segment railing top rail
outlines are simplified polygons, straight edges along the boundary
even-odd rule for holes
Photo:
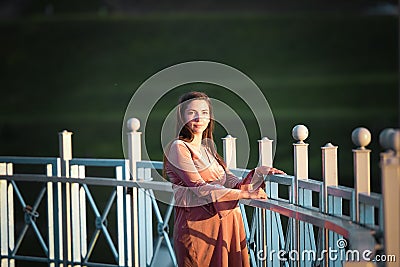
[[[266,200],[255,200],[240,200],[241,203],[246,205],[270,210],[291,218],[293,218],[312,224],[318,227],[325,228],[335,232],[350,240],[350,248],[360,251],[370,250],[373,251],[376,243],[370,229],[365,228],[359,225],[347,220],[329,215],[321,213],[317,211],[305,208],[285,202],[270,199]]]
[[[70,165],[82,165],[89,166],[106,167],[125,166],[125,164],[127,164],[126,160],[122,159],[107,159],[89,158],[74,158],[70,160]]]
[[[376,193],[372,192],[368,193],[370,194],[362,193],[360,193],[359,196],[359,201],[365,204],[373,206],[377,208],[379,208],[381,205],[381,194]]]
[[[293,176],[285,175],[270,175],[268,176],[267,177],[267,181],[274,182],[282,185],[291,186],[293,182]]]
[[[111,178],[97,177],[85,177],[85,179],[77,178],[71,178],[63,176],[50,176],[34,174],[13,174],[12,176],[8,176],[0,175],[0,180],[16,181],[37,182],[50,182],[73,183],[90,185],[103,186],[112,186],[135,187],[147,189],[152,189],[158,191],[172,192],[172,184],[168,182],[149,181],[141,180],[136,181],[128,180],[119,180]]]
[[[59,158],[55,157],[30,157],[10,156],[0,156],[0,162],[18,164],[55,164]]]
[[[163,162],[159,161],[142,161],[144,160],[137,162],[136,165],[139,168],[150,168],[159,170],[163,169]]]
[[[269,199],[267,200],[240,200],[242,204],[270,210],[291,218],[293,218],[310,223],[316,226],[329,229],[349,239],[351,243],[352,249],[365,250],[373,250],[375,243],[374,239],[371,234],[371,230],[358,225],[350,221],[328,215],[312,210],[304,208],[282,201]],[[147,181],[125,181],[107,178],[88,177],[84,179],[39,175],[16,174],[11,176],[0,176],[0,179],[19,181],[44,182],[50,182],[73,183],[92,185],[109,186],[137,187],[162,191],[172,192],[172,188],[171,183],[167,182]]]
[[[299,189],[300,188],[311,190],[315,192],[321,192],[321,188],[324,182],[315,180],[309,179],[306,180],[300,180],[298,181],[299,185]]]
[[[327,190],[328,195],[332,195],[333,196],[342,198],[347,200],[351,200],[353,196],[354,192],[354,189],[343,186],[329,186],[328,185]]]

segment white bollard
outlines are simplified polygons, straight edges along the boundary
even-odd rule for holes
[[[224,138],[222,138],[223,142],[223,157],[228,168],[229,169],[233,169],[237,167],[236,162],[237,164],[236,155],[236,139],[238,139],[231,136],[232,135],[228,135]]]
[[[131,175],[131,179],[134,181],[138,181],[136,163],[141,160],[141,132],[138,132],[140,125],[140,121],[136,118],[132,118],[127,121],[128,135],[128,145],[129,167]],[[146,266],[145,243],[141,242],[140,250],[144,252],[140,253],[139,250],[139,231],[138,208],[138,190],[135,186],[132,189],[132,228],[133,240],[132,238],[133,253],[133,266]]]
[[[368,129],[360,127],[353,130],[352,135],[352,139],[353,143],[358,147],[352,150],[353,151],[354,173],[355,200],[355,214],[354,218],[356,222],[365,221],[365,217],[371,217],[371,210],[365,212],[362,216],[364,218],[360,218],[360,214],[359,195],[361,193],[370,194],[370,154],[371,150],[364,148],[369,144],[371,140],[371,135]]]

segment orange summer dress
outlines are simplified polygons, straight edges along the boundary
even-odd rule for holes
[[[174,247],[179,267],[206,266],[225,267],[223,266],[235,267],[250,266],[243,221],[238,202],[241,185],[252,181],[254,170],[249,173],[246,178],[241,179],[232,174],[229,170],[225,170],[215,159],[207,148],[202,145],[199,151],[191,144],[181,140],[175,140],[171,145],[167,153],[166,172],[173,185],[175,202]],[[263,178],[257,177],[258,181]]]

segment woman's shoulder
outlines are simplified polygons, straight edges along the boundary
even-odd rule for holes
[[[174,161],[178,160],[177,158],[185,157],[190,158],[192,154],[191,150],[190,149],[185,143],[183,140],[178,140],[180,139],[172,141],[167,151],[166,150],[166,155],[170,161],[174,162]]]
[[[181,146],[186,144],[186,142],[180,139],[176,139],[171,142],[171,146]]]
[[[169,151],[174,151],[178,150],[185,149],[189,150],[188,143],[180,139],[176,139],[171,142]]]

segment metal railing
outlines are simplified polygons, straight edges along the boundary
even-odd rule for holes
[[[138,129],[132,127],[129,156],[130,160],[96,159],[72,159],[70,132],[60,132],[60,158],[0,157],[0,229],[1,266],[15,266],[17,262],[42,262],[52,266],[156,266],[161,247],[170,257],[162,259],[165,266],[169,263],[175,267],[176,263],[169,227],[172,219],[173,201],[171,184],[158,179],[158,170],[162,170],[162,162],[142,161],[140,157],[140,134],[136,134]],[[322,148],[323,181],[308,179],[308,154],[302,127],[294,128],[294,138],[298,141],[294,145],[294,175],[273,175],[265,177],[268,200],[240,200],[240,206],[244,221],[248,247],[252,266],[349,266],[358,261],[364,262],[363,266],[373,266],[379,263],[366,261],[378,255],[392,256],[385,266],[398,266],[400,237],[398,230],[400,176],[398,156],[395,152],[384,152],[381,159],[382,177],[382,195],[369,192],[369,153],[365,143],[355,141],[358,149],[353,150],[355,166],[355,188],[339,186],[337,180],[337,147],[328,144]],[[20,255],[19,250],[31,227],[40,245],[41,256]],[[272,166],[272,141],[265,138],[259,141],[260,164]],[[20,183],[38,184],[40,190],[32,206],[27,203],[19,187]],[[86,170],[92,166],[114,168],[114,178],[86,177]],[[13,172],[14,166],[21,164],[43,165],[44,174],[17,174]],[[112,257],[105,262],[100,262],[93,258],[93,252],[100,241],[111,253]],[[225,159],[234,153],[235,139],[229,136],[223,139]],[[230,160],[228,166],[236,176],[244,176],[250,171],[236,168],[236,162]],[[24,212],[23,225],[16,227],[16,211],[20,205]],[[104,191],[101,199],[105,199],[102,210],[93,195]],[[350,216],[343,215],[343,201],[348,201],[350,206]],[[400,132],[392,130],[386,137],[393,141],[400,136]],[[46,206],[47,214],[38,214],[38,208],[41,204]],[[37,224],[43,224],[48,231],[44,236]],[[288,192],[289,198],[281,198],[280,189]],[[396,150],[395,143],[384,140],[382,144],[391,143],[391,148]],[[111,212],[115,213],[116,220],[111,223]],[[89,218],[88,213],[94,214],[94,219]],[[384,242],[380,236],[384,232]]]

